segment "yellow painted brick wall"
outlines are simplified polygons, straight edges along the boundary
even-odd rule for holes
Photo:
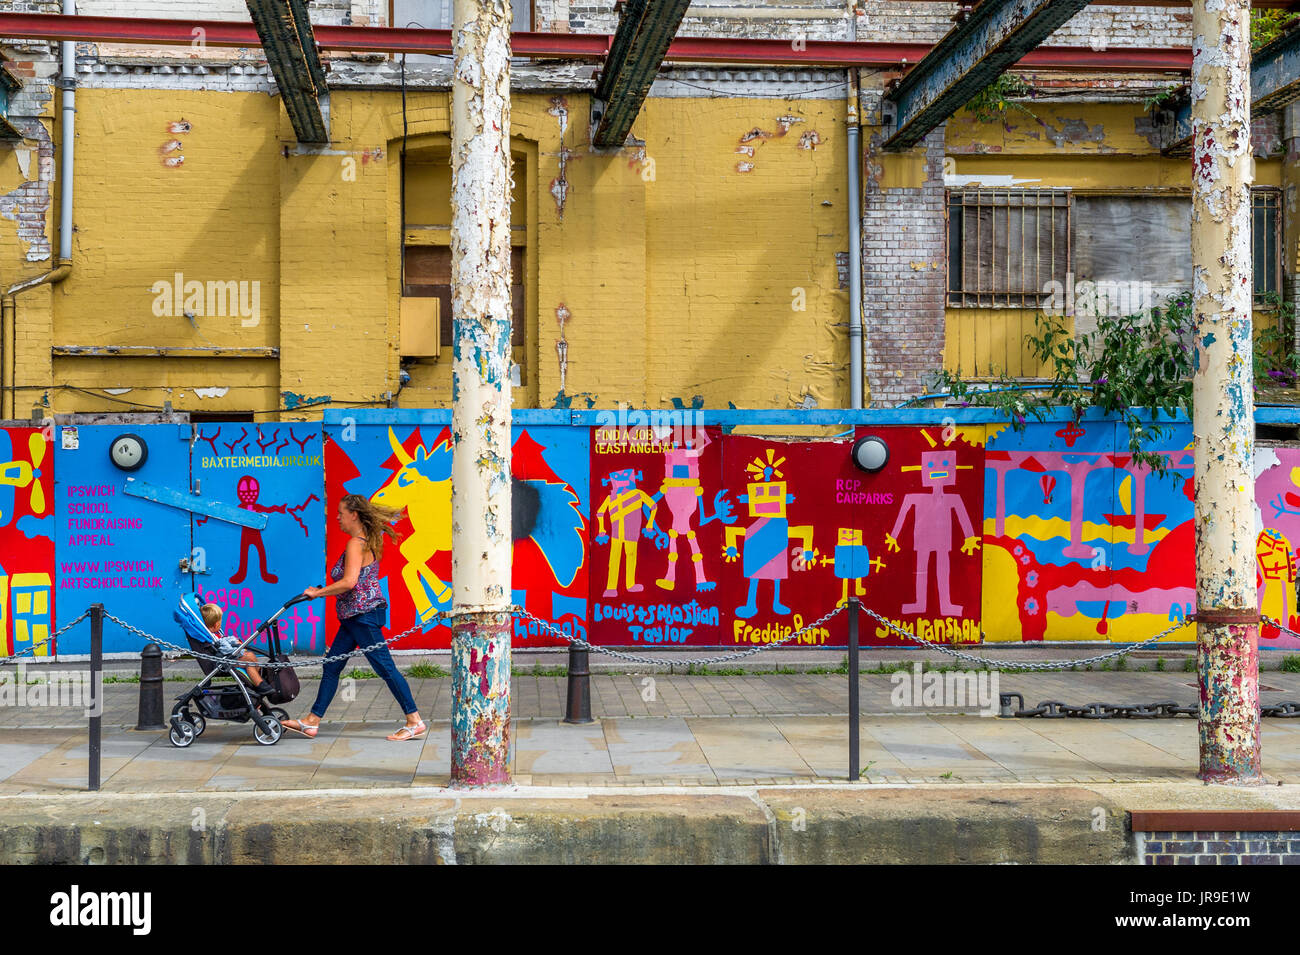
[[[300,405],[285,416],[316,416],[325,397],[338,404],[383,404],[398,388],[400,93],[336,91],[331,97],[333,143],[324,155],[301,155],[277,97],[217,92],[82,90],[78,94],[77,204],[73,275],[59,288],[36,290],[19,298],[19,384],[37,390],[67,384],[86,391],[49,391],[53,411],[172,406],[195,411],[271,411],[286,393]],[[835,254],[848,251],[843,101],[703,98],[649,99],[632,132],[645,146],[596,155],[587,143],[588,97],[527,94],[513,103],[512,130],[519,162],[514,225],[526,235],[528,283],[524,387],[514,394],[518,405],[688,404],[791,407],[810,397],[823,408],[848,404],[847,289],[841,289]],[[1050,107],[1043,127],[993,134],[955,118],[947,137],[958,174],[1001,171],[1046,185],[1182,186],[1186,163],[1160,158],[1135,128],[1132,106]],[[159,313],[155,283],[173,283],[178,272],[184,281],[258,283],[260,315],[184,315],[182,306]],[[280,349],[279,360],[267,357],[49,358],[49,345]],[[448,93],[408,94],[407,123],[412,149],[447,141]],[[450,400],[450,354],[411,365],[411,381],[396,400],[407,406],[437,406]],[[0,222],[0,273],[10,282],[42,270],[25,261],[11,223]],[[1010,326],[985,329],[983,363],[1013,364],[1019,333]],[[435,217],[448,187],[425,178],[408,201],[408,217]],[[950,321],[949,364],[980,335],[976,323]],[[1258,163],[1259,182],[1281,179],[1279,161]],[[1044,132],[1067,127],[1084,132],[1059,144]],[[23,416],[43,392],[32,389],[16,403]],[[8,162],[0,166],[0,187],[16,178]],[[973,154],[979,139],[1000,154]]]

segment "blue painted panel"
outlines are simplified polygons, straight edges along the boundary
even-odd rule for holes
[[[193,450],[193,473],[201,491],[199,509],[193,514],[195,554],[204,572],[193,575],[193,587],[207,601],[223,606],[223,631],[243,639],[282,604],[308,586],[324,584],[324,545],[326,522],[321,426],[316,423],[210,423],[199,424]],[[300,653],[322,653],[325,646],[324,601],[298,603],[280,619],[281,638],[286,649]],[[220,514],[230,509],[261,522],[263,527],[242,526],[200,512],[208,508]]]
[[[180,560],[191,555],[189,512],[122,493],[128,477],[182,492],[189,490],[189,425],[79,426],[76,449],[65,448],[66,428],[59,428],[55,441],[55,535],[57,579],[56,626],[73,619],[95,602],[103,602],[107,611],[152,634],[177,643],[180,637],[171,612],[189,578],[178,569]],[[130,474],[117,468],[109,459],[110,442],[123,433],[137,434],[148,444],[146,464]],[[144,642],[109,621],[105,624],[104,652],[139,652]],[[88,623],[83,623],[59,639],[60,654],[84,654],[90,651]]]

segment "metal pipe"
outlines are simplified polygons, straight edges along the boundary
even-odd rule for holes
[[[486,0],[454,0],[456,44],[453,66],[451,132],[452,185],[453,391],[452,416],[452,572],[453,584],[451,786],[482,787],[510,782],[511,593],[511,301],[510,4]]]
[[[1200,706],[1198,721],[1200,778],[1210,782],[1248,784],[1261,782],[1258,652],[1259,621],[1256,576],[1252,354],[1253,263],[1251,257],[1250,0],[1194,0],[1191,32],[1198,38],[1191,82],[1193,143],[1191,246],[1194,286],[1195,361],[1193,379],[1194,469]]]
[[[0,418],[16,418],[16,295],[44,284],[59,284],[72,273],[72,260],[73,201],[75,134],[75,42],[68,40],[61,43],[60,84],[62,91],[59,179],[60,189],[60,225],[58,266],[40,275],[13,285],[0,296],[0,369]],[[68,19],[77,20],[75,0],[63,0],[61,15],[44,15],[46,19],[66,23]]]
[[[859,93],[857,69],[848,69],[847,115],[849,230],[849,294],[850,409],[863,408],[863,358],[862,265],[861,234],[863,225],[862,217],[861,169],[862,161],[858,97]]]
[[[0,13],[0,36],[37,39],[189,46],[200,28],[207,46],[256,48],[261,44],[252,23],[236,22],[88,16],[64,17],[46,14]],[[892,69],[904,69],[919,62],[933,46],[929,44],[832,41],[808,41],[795,50],[788,40],[679,37],[670,46],[665,60],[676,62],[712,62]],[[1116,70],[1146,72],[1186,72],[1191,66],[1191,48],[1114,48],[1099,51],[1084,47],[1040,47],[1020,59],[1018,67],[1071,70]],[[379,27],[317,26],[312,27],[319,48],[364,52],[451,53],[453,31]],[[611,36],[600,34],[559,34],[523,32],[511,35],[513,57],[603,60],[608,52]]]

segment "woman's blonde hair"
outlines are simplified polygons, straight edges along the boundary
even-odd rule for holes
[[[367,545],[377,560],[381,558],[385,536],[389,536],[395,541],[400,540],[400,535],[392,523],[402,515],[402,510],[375,504],[360,494],[348,494],[340,502],[359,519]]]

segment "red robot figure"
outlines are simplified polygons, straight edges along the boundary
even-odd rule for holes
[[[278,576],[268,573],[266,553],[261,531],[244,526],[241,530],[240,551],[240,563],[235,575],[230,578],[230,584],[238,584],[243,582],[247,574],[249,548],[255,548],[259,556],[260,574],[264,582],[274,584],[278,582]],[[239,507],[258,513],[286,513],[287,505],[266,506],[256,503],[261,489],[259,483],[251,474],[240,477],[237,486],[237,494],[240,502]]]

